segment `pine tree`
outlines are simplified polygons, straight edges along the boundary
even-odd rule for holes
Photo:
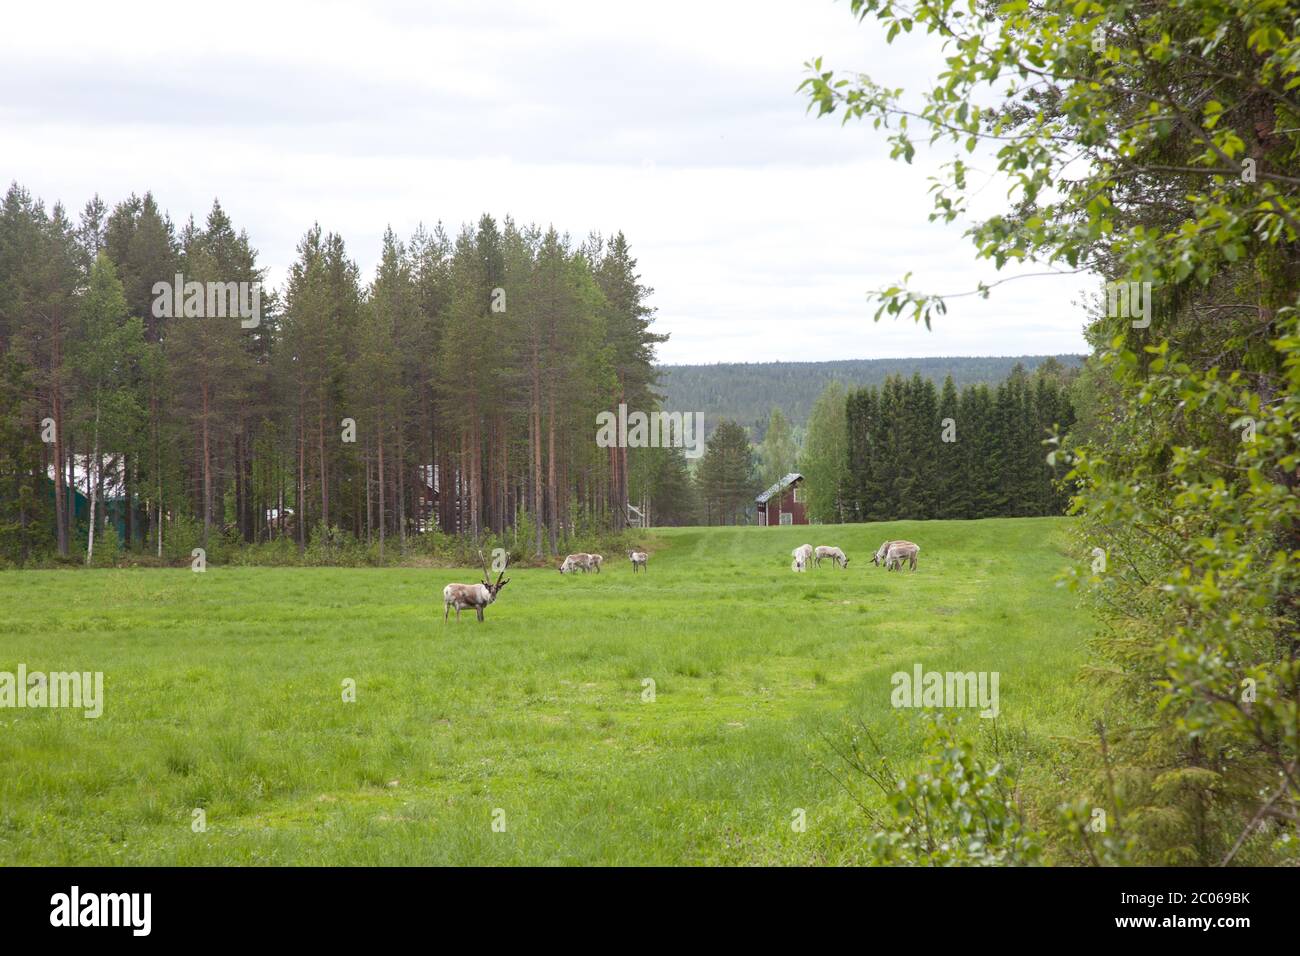
[[[373,528],[377,528],[379,556],[383,561],[388,528],[400,523],[389,520],[394,505],[389,494],[389,480],[394,468],[400,469],[402,459],[400,426],[407,396],[402,380],[400,358],[396,345],[400,329],[416,311],[415,288],[404,248],[389,228],[385,233],[379,266],[360,317],[355,361],[351,364],[348,409],[355,412],[362,445],[368,450],[363,477],[366,506],[364,524],[368,540]],[[370,467],[371,459],[375,464],[374,488],[377,492],[377,511],[372,521]]]
[[[79,266],[81,255],[73,228],[58,203],[48,215],[40,203],[15,184],[7,192],[0,221],[0,259],[6,275],[0,277],[4,313],[3,334],[10,352],[27,373],[36,390],[34,427],[46,418],[52,419],[53,436],[50,465],[54,482],[56,547],[61,557],[69,555],[75,500],[68,469],[72,456],[66,406],[72,382],[66,359],[76,345],[73,325],[77,306],[76,296],[84,278]]]
[[[939,437],[936,450],[935,465],[935,507],[934,516],[938,518],[963,518],[968,507],[964,502],[962,464],[960,443],[964,433],[969,424],[961,419],[958,393],[953,379],[950,375],[945,378],[938,401]]]
[[[0,349],[0,562],[14,561],[21,565],[46,545],[53,536],[53,509],[45,494],[46,482],[43,466],[45,448],[40,429],[33,427],[36,409],[32,399],[34,389],[31,374],[16,358]]]
[[[694,520],[694,484],[681,449],[597,447],[595,416],[623,404],[646,413],[656,409],[653,312],[623,234],[605,243],[595,234],[577,248],[557,232],[482,217],[453,244],[441,227],[418,229],[408,246],[387,232],[378,270],[365,296],[342,238],[313,226],[300,241],[283,296],[263,291],[260,323],[244,329],[239,316],[209,316],[206,283],[260,282],[256,252],[217,202],[201,225],[191,219],[177,232],[149,194],[130,197],[109,211],[93,198],[74,227],[57,205],[51,215],[15,185],[0,208],[0,343],[4,348],[1,432],[23,437],[0,451],[0,481],[21,504],[0,507],[1,546],[17,553],[30,546],[20,532],[52,514],[56,546],[67,552],[74,517],[73,459],[91,461],[96,520],[103,522],[101,473],[122,476],[129,544],[153,532],[161,556],[165,516],[183,526],[196,517],[207,536],[223,529],[251,541],[292,533],[304,547],[313,528],[379,536],[383,548],[432,517],[445,532],[504,534],[532,511],[536,551],[554,550],[575,531],[620,527],[632,497],[673,522]],[[108,314],[141,317],[142,334],[108,378],[74,379],[72,361],[88,370],[104,357],[81,325]],[[98,309],[105,280],[90,281],[100,257],[117,269],[124,311]],[[201,286],[199,309],[169,316],[154,301],[171,305],[176,274]],[[117,429],[107,418],[109,394],[134,395],[147,412]],[[34,503],[49,474],[54,480],[55,507],[44,512]],[[53,446],[31,443],[45,417],[55,418]],[[340,439],[347,418],[355,420],[357,444]],[[18,386],[29,391],[20,402],[9,393]]]
[[[718,423],[708,441],[699,466],[698,479],[704,506],[706,524],[736,524],[749,504],[758,486],[755,456],[744,428],[734,421],[725,420]]]
[[[654,347],[669,338],[649,331],[655,310],[646,303],[654,290],[641,284],[636,260],[623,233],[619,231],[603,250],[597,242],[592,259],[597,262],[595,277],[605,301],[604,317],[605,339],[614,371],[616,386],[609,399],[609,410],[616,412],[619,404],[646,411],[654,407],[656,397],[652,389],[657,377],[653,363]],[[612,510],[615,527],[621,527],[625,519],[628,500],[628,448],[610,449]]]

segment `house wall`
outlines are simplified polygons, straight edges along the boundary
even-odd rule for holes
[[[778,496],[774,496],[766,502],[766,525],[777,526],[781,525],[781,514],[786,513],[791,515],[790,523],[797,525],[807,525],[808,521],[806,505],[802,502],[795,500],[795,493],[796,485],[786,489]]]
[[[119,541],[125,544],[125,517],[126,503],[122,496],[99,499],[98,505],[103,509],[102,513],[115,525]],[[75,529],[73,534],[78,534],[83,543],[86,538],[85,527],[89,514],[89,498],[80,490],[71,486],[65,486],[72,496]],[[46,497],[52,510],[56,499],[54,482],[47,478],[43,480],[46,486]],[[51,514],[50,521],[55,520]]]

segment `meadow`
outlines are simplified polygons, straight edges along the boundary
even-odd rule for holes
[[[891,707],[891,673],[913,669],[1000,672],[1000,715],[995,723],[968,711],[962,725],[987,738],[994,730],[1030,792],[1055,773],[1060,737],[1086,733],[1090,700],[1078,677],[1089,625],[1075,598],[1052,579],[1066,563],[1068,518],[769,528],[687,528],[654,530],[648,573],[633,575],[625,556],[608,555],[602,574],[562,576],[552,570],[518,568],[481,625],[470,612],[443,624],[440,591],[448,581],[477,581],[478,571],[417,568],[238,568],[29,571],[0,573],[0,671],[103,671],[105,708],[98,720],[67,709],[0,709],[0,864],[831,864],[872,862],[863,842],[871,827],[856,800],[835,778],[832,744],[859,718],[902,767],[914,764],[922,734],[918,711]],[[880,540],[904,536],[922,544],[918,571],[889,573],[869,563]],[[851,565],[790,572],[790,549],[804,542],[843,546]],[[804,810],[805,830],[791,827],[796,810]]]

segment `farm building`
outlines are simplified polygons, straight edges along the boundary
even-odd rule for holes
[[[756,520],[758,525],[808,525],[806,505],[802,500],[801,491],[804,476],[797,473],[789,473],[756,498]]]
[[[114,523],[119,540],[124,540],[126,532],[126,502],[120,456],[105,455],[101,461],[102,483],[98,491],[97,507],[101,515]],[[91,469],[90,455],[69,455],[69,468],[66,487],[70,493],[67,500],[73,524],[78,527],[81,540],[84,544],[86,536],[84,524],[88,520],[91,489],[94,473]],[[49,504],[52,508],[56,499],[54,468],[52,464],[46,464],[46,495]]]

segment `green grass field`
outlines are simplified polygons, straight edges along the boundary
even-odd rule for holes
[[[827,744],[860,716],[904,765],[914,759],[921,733],[918,711],[892,709],[890,675],[920,662],[926,669],[1000,672],[998,738],[1019,763],[1027,786],[1052,774],[1056,735],[1082,732],[1087,698],[1077,679],[1088,622],[1052,576],[1065,564],[1066,518],[825,527],[657,530],[648,574],[634,576],[622,556],[608,556],[604,574],[561,576],[552,570],[518,569],[485,621],[442,622],[440,592],[447,581],[477,581],[476,572],[427,569],[238,568],[8,572],[0,575],[0,671],[104,671],[105,707],[98,720],[67,710],[0,709],[0,864],[495,864],[866,863],[864,814],[826,770],[835,763]],[[922,545],[918,572],[893,574],[870,566],[870,553],[886,537],[908,537]],[[790,549],[804,542],[843,546],[851,567],[790,572]],[[987,737],[992,730],[971,711],[964,724]],[[790,827],[795,808],[806,810],[806,831]],[[342,701],[345,678],[356,682],[356,702]],[[196,807],[206,812],[206,831],[191,829]],[[642,700],[646,678],[654,680],[654,701]]]

